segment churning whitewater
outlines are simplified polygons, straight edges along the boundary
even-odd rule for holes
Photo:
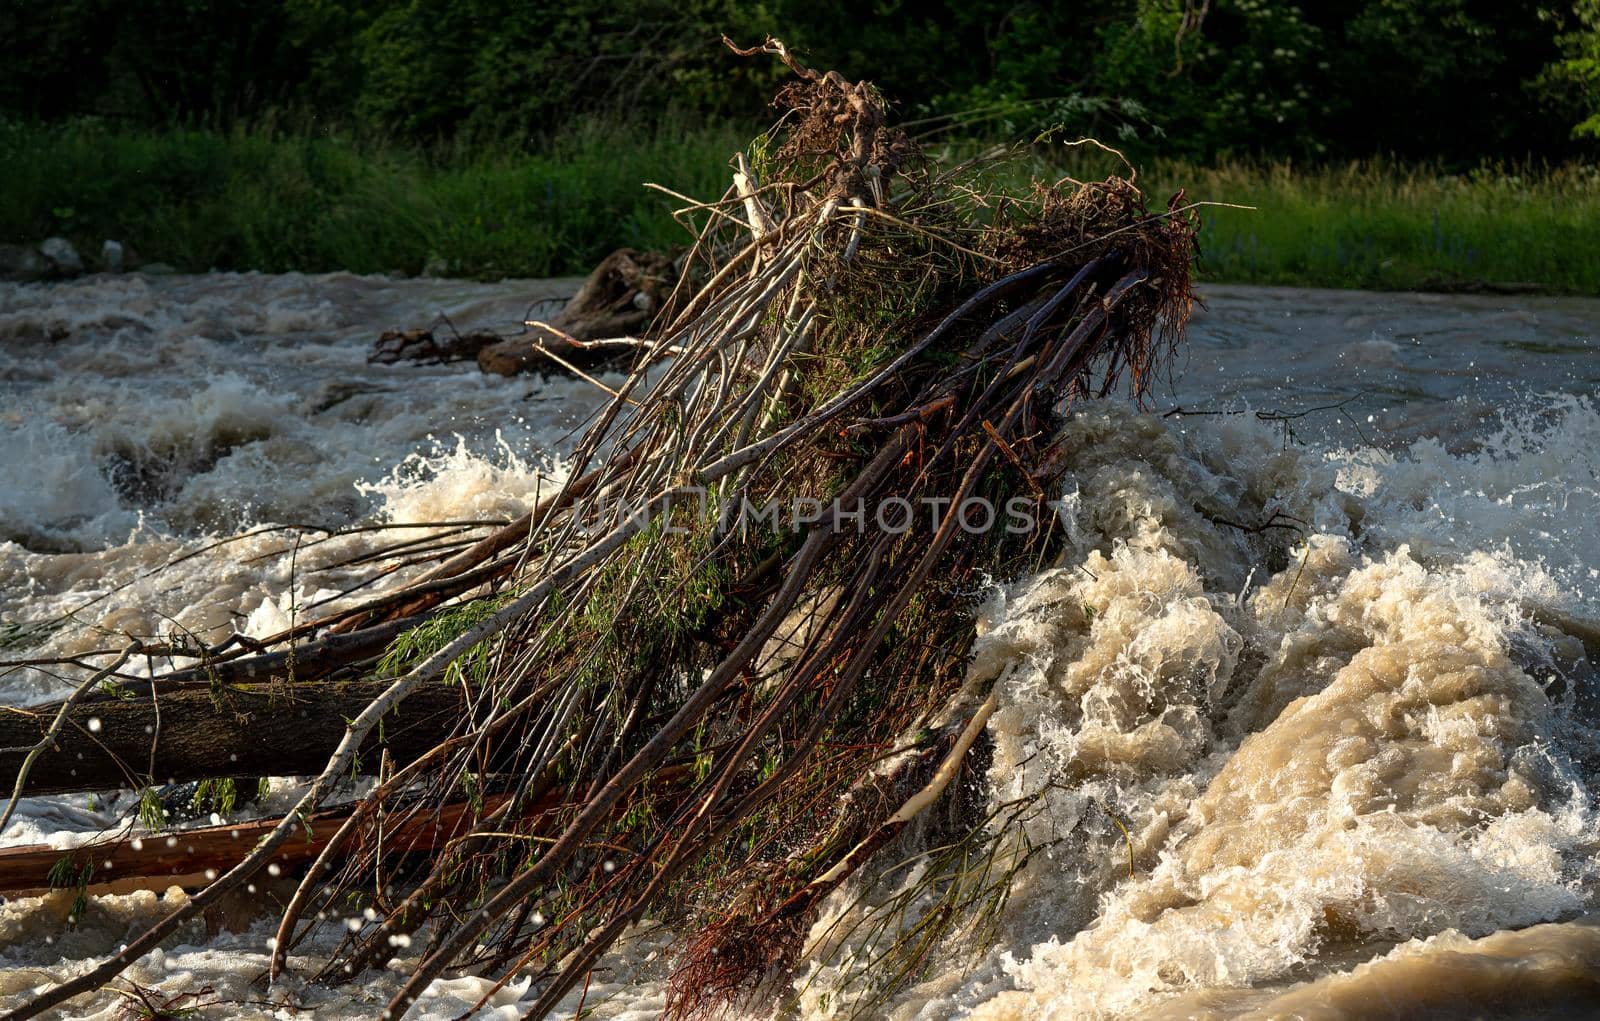
[[[1061,561],[974,593],[978,632],[969,680],[998,688],[987,765],[966,794],[994,838],[957,866],[930,822],[881,855],[876,873],[835,894],[813,929],[803,966],[751,1016],[879,1016],[873,994],[914,955],[918,978],[888,1005],[894,1019],[1577,1017],[1600,996],[1600,813],[1600,403],[1595,398],[1600,302],[1392,297],[1216,288],[1173,388],[1145,411],[1115,401],[1078,405],[1064,426],[1068,479],[1053,508],[1071,543]],[[558,482],[571,430],[607,396],[580,380],[483,377],[472,366],[368,366],[365,347],[385,328],[424,325],[442,312],[462,329],[520,323],[530,302],[570,292],[571,282],[484,284],[328,276],[96,277],[51,287],[0,285],[0,584],[5,659],[91,653],[126,635],[268,635],[301,615],[397,582],[405,570],[362,560],[396,531],[329,533],[344,526],[510,520]],[[196,992],[203,1016],[362,1018],[381,1010],[422,949],[399,943],[388,974],[343,987],[261,984],[284,888],[267,881],[132,967],[128,979],[169,993]],[[84,970],[185,896],[176,890],[95,897],[77,910],[72,890],[0,904],[0,1008]],[[563,1007],[620,1019],[657,1016],[673,946],[671,928],[645,923]],[[28,798],[0,842],[68,845],[124,823],[136,798]],[[460,978],[435,982],[416,1017],[520,1017],[531,987]],[[907,955],[922,915],[957,904],[972,915],[960,942]],[[62,696],[65,685],[41,668],[5,668],[0,702],[23,706]],[[68,1016],[114,1018],[123,1001],[106,991]],[[68,614],[75,623],[12,651],[13,637]],[[287,803],[294,781],[280,778],[262,811]],[[305,945],[290,960],[302,975],[324,947]]]

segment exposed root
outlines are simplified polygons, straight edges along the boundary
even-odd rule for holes
[[[281,945],[304,938],[314,905],[350,896],[371,906],[380,921],[344,942],[322,973],[332,979],[388,960],[393,940],[428,923],[429,949],[388,1008],[398,1018],[436,977],[464,967],[501,979],[532,969],[544,979],[530,1017],[544,1017],[629,927],[646,916],[677,921],[688,947],[670,997],[675,1015],[711,1012],[792,964],[816,906],[945,794],[982,729],[989,690],[965,690],[973,597],[990,579],[1019,573],[1059,547],[1042,500],[1053,478],[1047,443],[1066,402],[1127,383],[1136,396],[1149,386],[1190,315],[1195,219],[1178,199],[1154,215],[1131,180],[1048,186],[1004,203],[982,191],[983,166],[936,167],[890,124],[875,88],[804,68],[775,40],[762,47],[797,73],[778,98],[785,117],[745,155],[725,196],[679,210],[696,231],[688,271],[632,355],[631,372],[574,450],[569,482],[525,518],[468,546],[452,545],[420,580],[349,610],[308,622],[269,643],[349,631],[349,640],[415,616],[375,668],[390,685],[358,715],[300,804],[241,863],[110,961],[37,997],[13,1016],[30,1017],[109,980],[208,902],[255,873],[319,805],[372,730],[423,686],[448,681],[468,705],[431,750],[373,790],[321,857],[282,919]],[[383,842],[382,827],[450,810],[463,821],[437,853],[419,864]],[[995,871],[951,882],[947,905],[995,902]],[[1040,527],[1007,532],[1003,520],[972,528],[972,506],[1032,512]],[[893,974],[903,977],[948,924],[932,924]],[[233,651],[212,658],[241,670],[252,659]]]

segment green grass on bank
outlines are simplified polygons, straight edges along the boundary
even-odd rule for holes
[[[326,138],[112,131],[91,123],[46,126],[0,124],[0,240],[23,243],[63,234],[91,256],[106,237],[129,243],[141,258],[199,272],[207,268],[415,273],[442,259],[451,274],[482,277],[580,274],[617,246],[665,247],[687,239],[670,217],[673,200],[639,186],[653,180],[699,198],[720,194],[728,178],[727,158],[744,141],[735,130],[664,125],[649,129],[580,125],[534,154],[412,150]],[[1158,159],[1143,166],[1140,181],[1161,200],[1182,185],[1189,197],[1256,206],[1255,210],[1205,209],[1202,276],[1215,281],[1390,289],[1451,289],[1488,284],[1534,284],[1556,292],[1600,294],[1600,167],[1574,166],[1543,170],[1491,167],[1458,176],[1376,162],[1312,168],[1239,162],[1205,167]],[[1104,173],[1112,166],[1078,150],[1040,151],[1042,172]]]
[[[109,237],[131,245],[141,260],[168,263],[182,270],[235,269],[419,273],[430,261],[443,259],[451,275],[488,277],[581,274],[616,246],[663,247],[688,240],[671,218],[672,199],[640,186],[652,180],[692,195],[720,194],[728,177],[727,160],[744,140],[729,131],[660,129],[651,134],[589,125],[558,140],[539,155],[432,153],[325,138],[272,139],[262,135],[188,132],[108,132],[87,124],[43,126],[0,124],[0,241],[22,243],[61,233],[90,255]]]
[[[1542,170],[1484,167],[1466,174],[1447,175],[1421,168],[1367,162],[1322,168],[1236,164],[1213,167],[1156,164],[1147,170],[1151,190],[1164,196],[1184,185],[1189,196],[1254,206],[1253,211],[1218,208],[1203,209],[1202,255],[1205,277],[1218,281],[1402,290],[1458,290],[1485,285],[1531,284],[1552,292],[1600,294],[1600,167],[1568,166]]]

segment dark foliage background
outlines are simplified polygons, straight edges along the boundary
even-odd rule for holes
[[[0,113],[32,121],[92,116],[139,125],[306,131],[313,128],[418,143],[545,138],[576,117],[595,115],[628,121],[757,119],[773,70],[769,62],[735,60],[716,42],[723,32],[750,43],[774,31],[814,63],[878,81],[907,118],[972,111],[961,130],[1029,131],[1052,125],[1171,155],[1201,157],[1243,153],[1306,158],[1385,154],[1463,163],[1533,155],[1561,158],[1584,153],[1600,132],[1600,0],[1315,0],[1101,0],[1094,2],[887,0],[840,5],[801,0],[569,0],[563,4],[454,0],[9,0],[0,7]]]

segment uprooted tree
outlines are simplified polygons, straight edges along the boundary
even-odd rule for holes
[[[1019,575],[1059,552],[1053,529],[969,528],[968,506],[1023,503],[1042,523],[1060,455],[1049,446],[1057,418],[1074,398],[1105,395],[1122,381],[1141,394],[1179,337],[1190,309],[1195,220],[1179,196],[1154,214],[1131,179],[1043,184],[1002,198],[1017,161],[1003,155],[942,166],[889,123],[874,87],[806,69],[769,41],[796,77],[777,97],[783,118],[739,157],[728,193],[679,212],[697,232],[685,277],[637,348],[631,372],[572,452],[570,481],[523,519],[444,559],[400,589],[273,638],[278,653],[235,649],[150,687],[204,685],[226,713],[232,688],[276,690],[285,705],[359,691],[363,706],[315,748],[321,773],[252,851],[112,959],[40,995],[12,1016],[33,1016],[108,981],[196,914],[267,866],[351,771],[379,772],[378,784],[350,810],[318,826],[318,852],[281,919],[271,972],[276,976],[327,907],[359,898],[378,920],[340,946],[321,974],[336,983],[391,959],[398,937],[418,932],[427,949],[390,1007],[398,1017],[438,975],[463,969],[505,978],[533,970],[543,981],[531,1017],[543,1017],[633,922],[645,917],[678,919],[683,936],[670,1007],[680,1016],[739,996],[794,958],[819,904],[951,787],[995,703],[966,673],[974,599],[988,579]],[[450,823],[425,857],[377,834],[449,813]],[[291,643],[299,670],[293,691],[274,687]],[[386,726],[410,742],[382,766]],[[418,744],[413,705],[435,728]],[[787,511],[811,509],[797,528]]]

